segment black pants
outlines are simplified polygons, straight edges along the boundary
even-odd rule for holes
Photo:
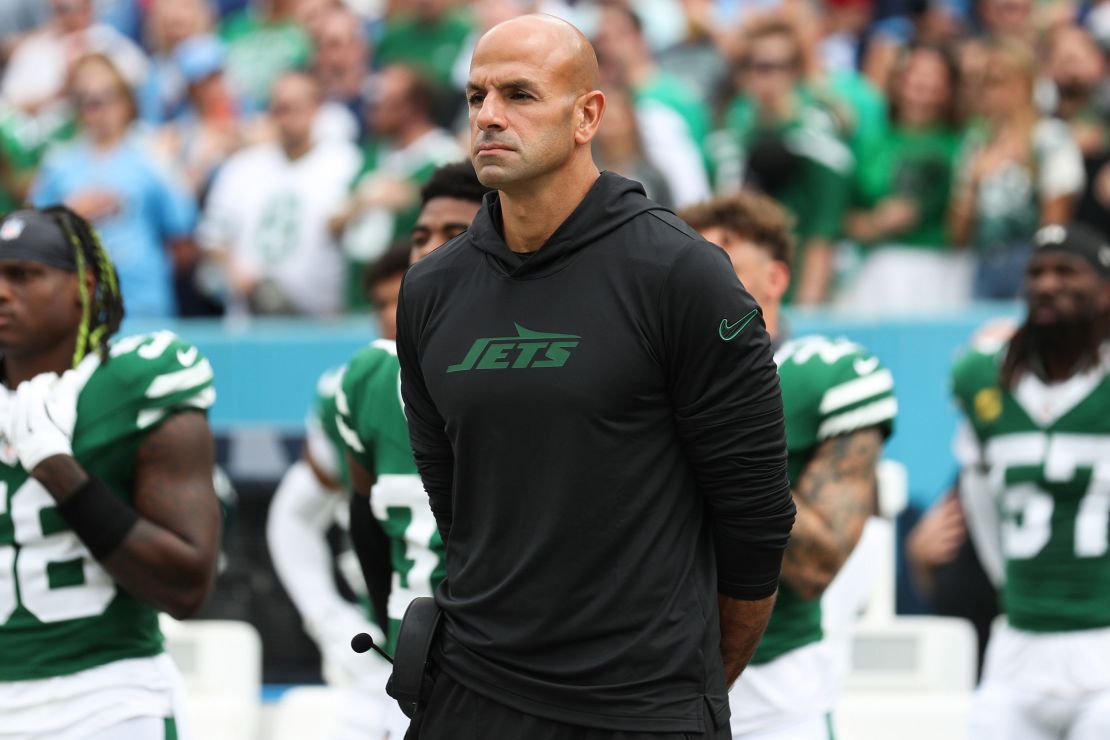
[[[443,673],[439,673],[427,707],[414,721],[404,740],[731,740],[731,732],[727,723],[720,730],[710,729],[703,733],[660,733],[630,732],[581,727],[529,715],[493,701],[464,687]],[[713,720],[707,709],[705,721],[707,728],[714,728]]]

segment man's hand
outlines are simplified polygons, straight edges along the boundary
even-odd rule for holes
[[[72,437],[76,419],[77,396],[82,385],[76,371],[69,371],[59,378],[55,373],[43,373],[21,383],[10,400],[4,422],[4,433],[24,469],[32,474],[45,459],[56,456],[72,456]]]
[[[755,652],[769,620],[775,600],[775,595],[759,600],[751,601],[733,599],[719,594],[718,601],[720,619],[721,649],[727,688],[737,680]]]

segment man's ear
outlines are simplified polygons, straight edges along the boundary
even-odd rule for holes
[[[776,259],[772,259],[768,268],[767,291],[777,299],[781,299],[785,294],[789,288],[791,277],[791,271],[789,266],[785,262]]]
[[[595,137],[603,116],[605,105],[605,95],[599,90],[594,90],[580,96],[577,105],[577,123],[575,131],[575,143],[580,144],[587,144]]]

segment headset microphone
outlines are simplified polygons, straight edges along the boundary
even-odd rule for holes
[[[376,644],[372,636],[366,633],[358,633],[351,639],[351,647],[354,652],[359,653],[365,653],[372,649],[380,655],[392,665],[393,659],[381,648]]]

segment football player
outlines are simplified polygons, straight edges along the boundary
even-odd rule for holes
[[[0,738],[67,740],[165,740],[189,737],[181,715],[182,681],[161,643],[158,611],[183,619],[199,609],[213,584],[220,534],[220,511],[213,487],[213,442],[205,413],[215,399],[211,366],[197,349],[167,331],[110,341],[124,314],[114,267],[89,223],[66,207],[11,212],[0,220],[0,429]]]
[[[978,740],[1089,740],[1110,737],[1110,376],[1110,245],[1104,237],[1080,225],[1050,225],[1039,230],[1025,276],[1026,317],[1009,340],[976,345],[953,367],[953,392],[963,414],[954,449],[962,467],[960,492],[970,533],[986,569],[1001,578],[1006,623],[995,630],[988,645],[982,680],[973,705],[971,735]]]
[[[468,161],[439,167],[421,190],[421,210],[412,231],[412,249],[397,263],[380,263],[370,275],[370,291],[379,319],[382,338],[358,353],[349,365],[326,373],[318,384],[316,409],[309,419],[304,460],[291,467],[274,498],[268,528],[271,554],[279,574],[326,658],[343,665],[361,688],[361,702],[349,702],[342,725],[356,737],[380,737],[386,668],[374,658],[354,655],[349,647],[352,635],[363,630],[393,648],[393,634],[387,641],[339,596],[331,576],[331,561],[323,536],[347,501],[339,493],[353,489],[350,519],[352,534],[372,596],[384,590],[389,599],[372,599],[380,622],[395,627],[410,599],[429,594],[442,575],[438,552],[432,551],[434,522],[427,533],[419,530],[419,522],[432,516],[409,450],[408,435],[398,393],[399,370],[394,350],[396,301],[404,268],[468,228],[487,189],[479,183]],[[386,704],[390,737],[401,738],[408,722],[391,701]],[[383,527],[387,538],[385,553],[374,542],[365,542]],[[437,565],[424,567],[431,558]]]
[[[897,409],[891,373],[862,346],[845,340],[814,335],[788,340],[780,314],[781,300],[789,286],[793,242],[784,210],[770,199],[749,192],[711,200],[679,214],[705,238],[725,249],[741,282],[757,300],[775,347],[786,417],[789,474],[798,514],[784,558],[779,593],[766,632],[748,667],[730,691],[733,737],[764,740],[830,740],[830,714],[838,689],[841,662],[834,645],[823,639],[821,597],[851,554],[876,508],[876,467],[886,439],[892,432]]]

